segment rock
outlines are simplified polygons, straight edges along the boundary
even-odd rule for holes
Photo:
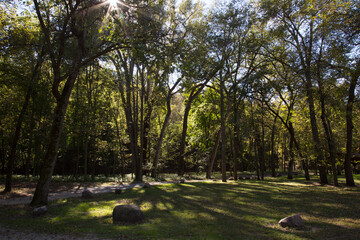
[[[47,206],[43,205],[45,206],[38,207],[33,209],[33,214],[32,212],[33,217],[36,217],[44,215],[47,213]]]
[[[297,214],[295,215],[284,218],[279,221],[280,226],[284,228],[286,227],[295,228],[299,228],[304,226],[304,224],[302,218],[301,219],[300,215]]]
[[[143,188],[150,188],[151,185],[149,183],[145,183],[143,186]]]
[[[121,194],[122,193],[122,189],[118,188],[116,189],[115,190],[115,194]]]
[[[181,183],[185,183],[185,179],[180,179],[179,182]]]
[[[94,198],[94,194],[90,191],[89,190],[85,190],[82,192],[82,196],[80,196],[84,199],[90,199]]]
[[[145,218],[143,213],[138,206],[132,205],[118,205],[113,209],[113,213],[112,215],[114,224],[123,222],[130,223],[135,223],[143,221]]]
[[[234,180],[234,177],[229,177],[228,180]]]

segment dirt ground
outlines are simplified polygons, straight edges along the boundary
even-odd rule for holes
[[[17,182],[13,183],[13,188],[11,193],[8,193],[4,194],[3,191],[5,188],[4,183],[0,183],[0,199],[7,199],[23,197],[28,197],[32,196],[35,190],[36,184],[36,182]],[[112,186],[116,184],[114,183],[84,183],[64,182],[52,182],[50,186],[50,191],[48,192],[73,192],[80,189],[80,188],[89,187]]]

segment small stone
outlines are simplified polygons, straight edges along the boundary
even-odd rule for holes
[[[179,182],[181,183],[185,183],[185,179],[180,179]]]
[[[234,180],[234,177],[229,177],[228,180]]]
[[[33,214],[32,212],[33,217],[36,217],[44,215],[47,213],[47,206],[43,205],[45,206],[38,207],[33,209]]]
[[[82,192],[82,196],[80,196],[84,199],[90,199],[94,198],[94,194],[90,191],[89,190],[85,190]]]
[[[121,194],[122,193],[122,189],[118,188],[116,189],[115,190],[115,194]]]
[[[113,219],[113,223],[115,224],[123,222],[131,223],[135,223],[143,221],[145,218],[143,213],[138,206],[132,205],[118,205],[113,209],[113,213],[112,215]]]
[[[295,215],[284,218],[279,221],[280,226],[284,228],[286,227],[295,228],[299,228],[304,226],[303,220],[302,219],[300,215],[297,214]]]
[[[151,184],[150,186],[150,183],[145,183],[143,186],[143,188],[150,188]]]

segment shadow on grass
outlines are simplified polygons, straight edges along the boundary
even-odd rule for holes
[[[85,233],[98,234],[103,237],[146,239],[309,239],[326,239],[336,237],[336,239],[356,239],[360,234],[360,222],[358,217],[360,214],[359,191],[355,189],[333,188],[304,184],[300,182],[246,180],[242,181],[225,183],[198,183],[172,184],[156,186],[146,189],[129,189],[120,195],[108,194],[97,195],[95,199],[88,200],[76,199],[60,200],[51,204],[48,213],[45,217],[33,219],[29,214],[22,214],[20,219],[4,209],[7,215],[7,220],[10,224],[15,222],[39,230],[80,234]],[[112,211],[115,206],[120,204],[136,204],[143,210],[147,221],[136,225],[112,225]],[[305,230],[283,229],[276,223],[282,218],[297,213],[301,214],[306,224]]]

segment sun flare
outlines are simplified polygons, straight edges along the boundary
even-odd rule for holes
[[[108,0],[109,5],[112,6],[116,6],[118,4],[118,0]]]
[[[112,7],[117,7],[117,4],[120,2],[117,0],[107,0],[107,1],[111,8]]]

